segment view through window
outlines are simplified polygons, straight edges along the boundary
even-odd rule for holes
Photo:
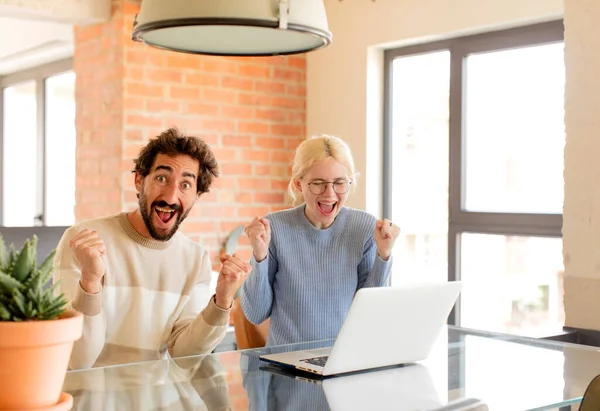
[[[1,181],[0,202],[0,226],[30,226],[39,225],[68,226],[75,222],[74,210],[75,202],[75,79],[71,61],[65,61],[38,68],[1,77],[0,82],[2,105],[0,144],[2,154],[0,172]]]
[[[464,287],[454,322],[465,327],[536,336],[547,335],[560,330],[564,324],[562,242],[561,235],[563,198],[564,102],[564,74],[562,23],[554,22],[541,25],[386,51],[388,133],[385,144],[391,151],[385,170],[390,170],[391,194],[384,201],[387,215],[400,224],[402,232],[394,251],[392,285],[410,282],[463,280]]]

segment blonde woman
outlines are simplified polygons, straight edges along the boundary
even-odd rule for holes
[[[246,316],[253,324],[259,324],[271,317],[267,346],[333,338],[337,335],[357,290],[363,287],[380,287],[386,284],[392,264],[391,251],[400,229],[388,220],[377,221],[375,217],[365,212],[344,206],[355,180],[354,162],[349,147],[339,138],[323,135],[305,140],[296,150],[289,190],[296,207],[255,218],[245,229],[253,250],[251,273],[241,289],[240,303]]]

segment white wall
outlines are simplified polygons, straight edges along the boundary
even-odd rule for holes
[[[308,54],[307,77],[307,135],[318,133],[335,134],[345,139],[352,148],[357,168],[361,175],[356,192],[347,204],[368,211],[379,217],[381,213],[381,166],[383,66],[383,47],[420,43],[468,34],[557,19],[563,15],[563,0],[325,0],[330,28],[333,33],[333,43],[325,49]]]
[[[73,52],[73,26],[70,24],[23,19],[0,17],[0,39],[10,39],[10,41],[0,41],[0,76],[15,72],[72,56]],[[15,33],[19,33],[18,37]]]
[[[110,18],[111,6],[111,0],[0,0],[0,16],[42,20],[82,25],[98,23],[106,21]]]

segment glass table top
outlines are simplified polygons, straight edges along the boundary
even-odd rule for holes
[[[258,358],[261,354],[331,346],[334,340],[320,341],[251,350],[224,352],[209,355],[144,362],[68,372],[62,389],[74,397],[73,410],[282,410],[485,410],[567,410],[570,405],[579,403],[587,385],[600,371],[600,350],[594,347],[471,330],[449,326],[441,332],[428,359],[409,365],[339,376],[322,380],[316,380],[272,369]],[[375,341],[372,349],[378,349]]]

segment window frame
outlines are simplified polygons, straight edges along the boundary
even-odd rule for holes
[[[23,82],[34,81],[36,86],[36,105],[37,109],[36,118],[37,140],[37,160],[36,215],[32,226],[46,226],[46,189],[47,185],[46,178],[46,105],[46,79],[50,77],[74,70],[73,58],[68,58],[2,76],[0,76],[0,159],[4,159],[4,89]],[[3,216],[4,192],[3,182],[4,176],[4,167],[0,165],[0,227],[4,226]]]
[[[450,51],[449,132],[448,230],[448,281],[460,280],[460,234],[466,233],[545,237],[562,237],[562,214],[516,213],[470,211],[464,210],[466,177],[465,172],[465,133],[463,132],[465,109],[463,102],[465,91],[466,65],[466,57],[476,53],[501,51],[515,48],[564,42],[564,25],[562,19],[537,24],[427,43],[385,50],[384,55],[384,122],[383,145],[383,216],[392,216],[392,154],[393,72],[392,65],[395,58],[446,50]],[[460,298],[448,318],[448,324],[460,325]]]

